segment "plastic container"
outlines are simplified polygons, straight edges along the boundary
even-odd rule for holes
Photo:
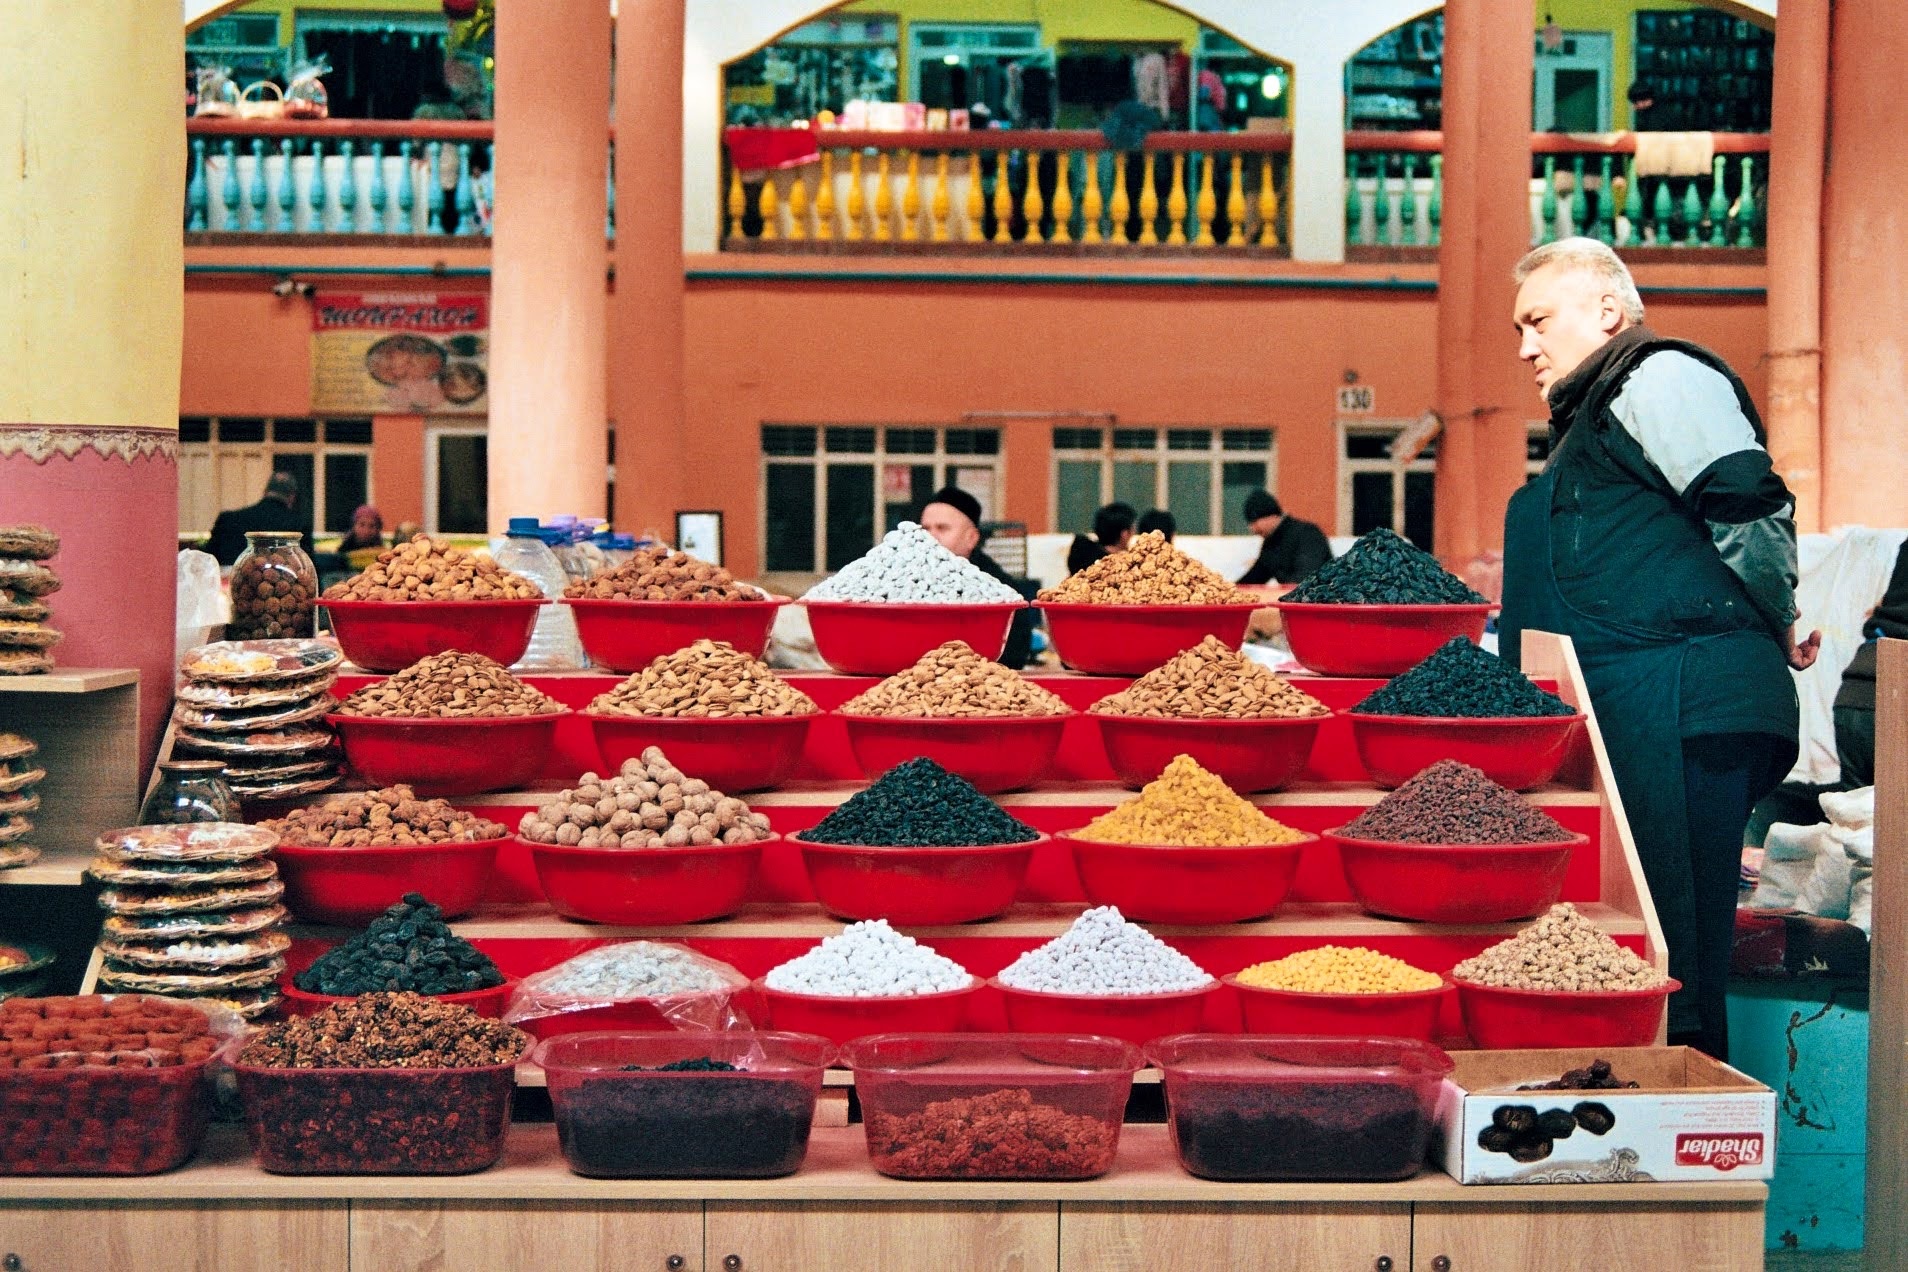
[[[897,925],[934,925],[970,922],[997,916],[1011,905],[1029,868],[1036,848],[1048,840],[1046,834],[1020,844],[937,847],[826,845],[808,842],[799,834],[788,838],[800,847],[803,862],[818,901],[828,913],[849,920],[884,918]]]
[[[896,1032],[952,1033],[964,1029],[972,997],[984,983],[973,977],[967,987],[954,990],[901,996],[871,997],[809,994],[773,989],[760,978],[753,983],[773,1028],[818,1035],[840,1045],[867,1035]]]
[[[522,787],[541,770],[554,743],[557,726],[568,710],[533,716],[435,719],[352,716],[334,713],[324,717],[340,738],[348,765],[372,787],[409,784],[423,797],[466,795]]]
[[[491,552],[496,564],[531,580],[551,600],[561,597],[569,578],[554,546],[569,537],[566,531],[541,529],[535,517],[510,517],[505,538],[490,541]],[[575,670],[587,665],[573,616],[565,607],[553,606],[537,613],[534,630],[525,651],[511,664],[521,670]]]
[[[1185,1170],[1200,1178],[1228,1181],[1394,1181],[1414,1176],[1423,1165],[1442,1079],[1454,1067],[1448,1055],[1428,1043],[1404,1039],[1193,1034],[1156,1040],[1146,1054],[1163,1074],[1173,1146]]]
[[[598,1178],[767,1178],[794,1173],[805,1157],[825,1065],[833,1055],[827,1040],[803,1033],[742,1031],[681,1034],[579,1033],[543,1042],[533,1056],[545,1071],[561,1150],[572,1172]],[[659,1065],[707,1058],[735,1065],[735,1071],[655,1071]]]
[[[1330,716],[1260,719],[1162,719],[1090,714],[1099,730],[1112,769],[1122,783],[1135,790],[1154,780],[1177,755],[1186,753],[1240,794],[1279,790],[1299,776],[1308,762],[1318,731]]]
[[[1165,1035],[1190,1032],[1200,1027],[1207,997],[1221,988],[1217,979],[1198,989],[1134,995],[1081,995],[1017,989],[1004,984],[996,976],[987,982],[1003,995],[1008,1028],[1020,1034],[1091,1033],[1139,1045]]]
[[[540,885],[552,908],[564,918],[596,923],[653,926],[701,922],[733,913],[741,904],[757,868],[764,844],[778,840],[779,835],[749,843],[655,848],[589,847],[543,844],[521,839],[530,853]]]
[[[1279,601],[1270,603],[1279,610],[1292,654],[1308,669],[1327,676],[1393,677],[1411,669],[1451,638],[1462,635],[1476,644],[1481,639],[1490,613],[1499,607],[1493,604],[1377,605],[1302,603]]]
[[[171,1170],[185,1163],[198,1149],[209,1117],[212,1095],[208,1074],[216,1058],[164,1068],[98,1067],[63,1069],[0,1069],[0,1175],[145,1175]]]
[[[1013,617],[1025,607],[1024,603],[944,604],[829,601],[803,601],[818,653],[834,671],[850,674],[887,676],[909,667],[924,654],[951,640],[962,640],[985,658],[997,660],[1004,650]]]
[[[817,714],[715,718],[691,717],[627,716],[587,711],[582,713],[590,728],[607,773],[616,773],[625,760],[639,757],[647,747],[659,746],[679,770],[729,795],[773,788],[786,781],[799,763],[810,724]]]
[[[1086,1179],[1105,1173],[1113,1164],[1133,1075],[1143,1061],[1138,1048],[1108,1037],[1076,1035],[1025,1037],[1009,1034],[892,1033],[859,1039],[843,1048],[842,1061],[854,1072],[871,1162],[880,1173],[903,1179]]]
[[[1567,716],[1494,718],[1416,717],[1375,715],[1346,712],[1359,758],[1374,782],[1385,788],[1396,788],[1439,759],[1452,759],[1478,768],[1494,781],[1513,790],[1530,790],[1551,781],[1569,756],[1572,740],[1586,717],[1580,713]]]
[[[654,999],[627,999],[618,1002],[524,1019],[512,1023],[539,1040],[581,1033],[610,1031],[675,1033],[679,1028],[660,1008]],[[729,993],[723,992],[709,995],[711,999],[728,999]]]
[[[1448,984],[1425,990],[1382,993],[1338,993],[1276,989],[1243,984],[1234,973],[1221,979],[1238,991],[1246,1033],[1359,1038],[1404,1038],[1431,1041],[1443,1000],[1450,991]]]
[[[915,718],[837,714],[844,723],[851,752],[865,776],[873,780],[893,767],[917,757],[927,757],[989,795],[1036,785],[1051,768],[1070,715],[972,718]]]
[[[509,977],[502,985],[452,994],[428,995],[436,1002],[464,1006],[484,1017],[500,1019],[516,981]],[[288,1016],[310,1016],[334,1005],[352,1001],[357,995],[331,995],[301,990],[293,982],[293,975],[288,973],[281,978],[278,985],[283,997],[281,1010]]]
[[[451,650],[483,655],[508,667],[523,657],[547,601],[534,599],[499,599],[480,601],[406,601],[328,600],[322,602],[341,648],[352,663],[365,670],[388,673],[403,670],[419,660]]]
[[[458,843],[345,847],[325,847],[281,844],[273,851],[285,889],[285,905],[301,921],[363,927],[408,893],[421,893],[441,908],[446,918],[459,918],[477,907],[493,869],[497,853],[508,838]]]
[[[1561,898],[1571,855],[1590,841],[1583,834],[1555,843],[1493,845],[1403,844],[1356,839],[1326,831],[1325,839],[1335,846],[1351,893],[1365,910],[1381,916],[1434,923],[1457,924],[1503,922],[1538,915]]]
[[[473,1173],[492,1166],[502,1157],[515,1075],[515,1062],[461,1068],[311,1069],[274,1068],[234,1062],[246,1134],[260,1167],[269,1173],[311,1175],[436,1175]]]
[[[1059,657],[1074,669],[1090,674],[1139,675],[1152,670],[1211,635],[1237,650],[1242,645],[1251,614],[1261,606],[1254,604],[1199,605],[1133,605],[1038,602]]]
[[[1243,846],[1172,846],[1112,843],[1062,835],[1056,838],[1070,847],[1087,899],[1094,905],[1116,905],[1126,918],[1141,922],[1203,924],[1239,922],[1271,915],[1290,891],[1305,847],[1318,841],[1312,834],[1291,843]]]
[[[567,598],[561,603],[571,611],[583,648],[593,663],[622,674],[639,671],[652,661],[705,638],[728,643],[746,655],[762,657],[779,608],[788,602],[784,598],[744,601],[652,601],[603,598]]]
[[[1454,977],[1466,1031],[1477,1046],[1488,1049],[1630,1047],[1654,1045],[1669,995],[1682,986],[1673,979],[1657,989],[1613,991],[1555,991],[1514,989],[1482,985]]]

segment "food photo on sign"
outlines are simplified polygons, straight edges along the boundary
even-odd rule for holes
[[[312,379],[313,410],[321,412],[373,413],[484,414],[487,408],[488,298],[483,295],[440,295],[433,293],[321,293],[313,300]]]

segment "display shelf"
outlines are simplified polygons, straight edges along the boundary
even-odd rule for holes
[[[0,677],[0,696],[46,694],[85,694],[137,684],[139,677],[138,669],[94,668],[62,668],[46,673],[27,676]]]
[[[83,882],[83,868],[93,855],[93,841],[100,831],[134,822],[140,804],[138,670],[114,668],[63,668],[43,675],[0,678],[0,732],[17,732],[34,740],[40,748],[35,760],[48,774],[37,787],[42,806],[30,815],[35,827],[27,841],[43,849],[40,861],[29,867],[0,871],[0,886],[77,886]]]

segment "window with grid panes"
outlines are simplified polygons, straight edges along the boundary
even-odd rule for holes
[[[1054,531],[1089,534],[1096,511],[1109,502],[1127,502],[1140,514],[1158,508],[1173,514],[1180,534],[1247,534],[1242,510],[1245,497],[1252,489],[1271,489],[1275,479],[1275,441],[1272,429],[1167,427],[1161,428],[1067,428],[1053,429]]]
[[[347,531],[357,506],[372,501],[372,422],[368,419],[288,419],[249,417],[188,417],[180,419],[179,529],[182,534],[204,534],[220,511],[256,503],[274,470],[292,473],[300,483],[300,509],[309,512],[316,535]]]
[[[1429,552],[1432,546],[1437,441],[1435,437],[1409,464],[1394,464],[1390,446],[1412,421],[1340,421],[1340,484],[1336,534],[1357,536],[1379,527],[1389,528]]]
[[[763,564],[767,572],[814,573],[834,571],[866,552],[886,532],[914,515],[936,490],[954,484],[979,499],[986,516],[997,512],[1000,491],[1001,437],[999,429],[904,426],[822,426],[762,425]]]

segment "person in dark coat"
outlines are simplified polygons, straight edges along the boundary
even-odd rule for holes
[[[1167,542],[1172,542],[1176,533],[1176,519],[1170,511],[1159,509],[1153,509],[1142,515],[1138,520],[1136,532],[1140,534],[1159,531]]]
[[[212,554],[222,566],[231,566],[247,547],[246,533],[256,531],[297,532],[301,537],[301,546],[309,555],[312,551],[312,537],[309,519],[298,511],[299,488],[297,478],[291,473],[276,470],[270,477],[262,497],[253,505],[221,512],[216,518],[209,536],[202,549]]]
[[[1285,514],[1279,500],[1267,490],[1256,490],[1247,495],[1244,505],[1244,516],[1252,533],[1262,536],[1263,542],[1256,563],[1237,581],[1243,585],[1300,582],[1331,559],[1330,543],[1318,525]]]
[[[1840,786],[1849,789],[1873,785],[1875,772],[1875,713],[1878,642],[1880,638],[1908,639],[1908,542],[1903,542],[1884,595],[1863,626],[1864,641],[1845,670],[1832,708],[1837,754],[1841,770]]]
[[[1133,537],[1138,517],[1136,510],[1125,502],[1114,502],[1103,507],[1095,514],[1092,538],[1077,534],[1069,548],[1067,566],[1069,574],[1076,573],[1113,552],[1124,549]]]
[[[1015,589],[1024,599],[1033,600],[1038,588],[1031,580],[1010,575],[981,548],[983,537],[980,526],[982,511],[979,501],[971,494],[954,486],[948,486],[935,493],[921,510],[917,522],[945,547],[988,575]],[[998,661],[1013,670],[1025,667],[1032,654],[1032,633],[1039,611],[1029,608],[1017,613],[1012,621],[1006,645]]]

